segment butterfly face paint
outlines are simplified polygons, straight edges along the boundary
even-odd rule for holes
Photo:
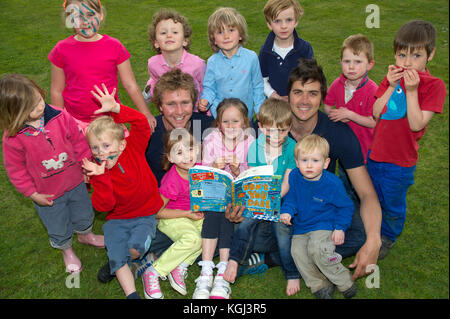
[[[76,39],[80,41],[93,41],[98,40],[98,32],[103,16],[102,14],[95,11],[82,2],[83,3],[72,4],[66,7],[66,11],[71,13],[68,17],[69,21],[66,21],[66,24],[73,27],[75,31],[76,35]]]

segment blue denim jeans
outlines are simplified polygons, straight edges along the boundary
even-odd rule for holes
[[[401,234],[406,220],[406,196],[409,187],[414,184],[414,175],[416,166],[408,167],[402,167],[391,163],[377,162],[368,158],[368,170],[378,196],[382,210],[382,215],[381,234],[393,241]]]
[[[293,226],[288,226],[280,222],[276,223],[272,223],[273,232],[275,235],[277,241],[279,254],[280,254],[281,266],[284,275],[286,279],[296,279],[300,278],[300,274],[296,266],[291,254],[291,244],[293,233]]]
[[[109,260],[111,274],[113,274],[124,265],[127,263],[131,263],[131,258],[129,250],[132,248],[138,251],[143,256],[150,246],[155,234],[157,223],[154,215],[140,217],[129,219],[111,219],[104,223],[102,227]]]
[[[286,279],[299,279],[300,275],[292,258],[290,251],[291,247],[292,227],[287,226],[282,223],[271,222],[247,218],[240,223],[234,233],[233,242],[230,252],[230,259],[234,260],[240,264],[245,264],[250,256],[254,251],[267,253],[277,251],[278,253],[273,258],[282,268],[283,273]]]
[[[256,231],[259,224],[265,223],[265,221],[256,219],[246,218],[236,226],[233,237],[230,251],[230,255],[229,259],[236,261],[239,264],[245,264],[247,260],[253,252],[254,246],[254,241],[256,237]]]

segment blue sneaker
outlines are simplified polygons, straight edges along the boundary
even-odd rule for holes
[[[152,265],[155,260],[154,254],[150,252],[147,254],[142,258],[137,259],[132,261],[130,268],[133,274],[135,279],[136,279],[142,276],[142,275],[148,267]]]
[[[248,274],[249,275],[257,275],[260,277],[264,274],[268,267],[264,262],[264,254],[262,253],[253,253],[249,258],[247,262],[247,265],[240,265],[238,270],[237,277],[237,278],[244,275]]]

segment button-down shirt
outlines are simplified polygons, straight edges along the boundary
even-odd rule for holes
[[[238,51],[231,59],[224,55],[221,50],[208,59],[206,71],[203,83],[203,92],[200,98],[208,100],[210,104],[210,110],[215,119],[217,116],[217,106],[224,98],[238,98],[244,102],[248,109],[249,118],[252,118],[253,113],[258,114],[261,103],[265,100],[264,91],[264,84],[260,69],[258,57],[255,52],[239,46]]]

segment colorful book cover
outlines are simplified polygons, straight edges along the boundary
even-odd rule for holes
[[[230,202],[234,207],[245,205],[246,208],[243,213],[244,217],[273,221],[279,221],[279,215],[281,196],[280,198],[282,177],[278,175],[273,175],[273,168],[271,165],[255,167],[249,169],[233,180],[233,176],[226,171],[205,166],[197,165],[189,170],[190,194],[191,211],[208,211],[225,212],[227,206]]]

